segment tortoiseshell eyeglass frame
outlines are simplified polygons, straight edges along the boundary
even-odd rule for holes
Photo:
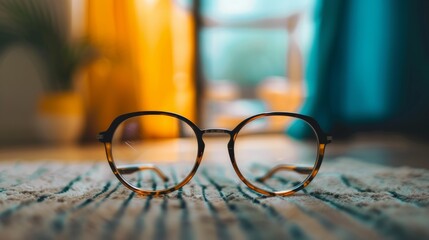
[[[221,133],[228,134],[230,137],[227,147],[231,162],[236,173],[243,183],[253,190],[261,194],[268,196],[285,196],[293,194],[307,186],[314,178],[318,172],[323,160],[326,145],[331,142],[332,136],[325,134],[315,119],[308,116],[295,113],[285,112],[271,112],[261,113],[247,118],[237,125],[233,130],[221,129],[201,129],[191,121],[184,117],[174,113],[162,111],[142,111],[138,112],[133,112],[121,115],[115,118],[107,130],[98,134],[97,139],[104,144],[108,162],[114,174],[122,184],[131,190],[142,195],[160,195],[169,193],[178,190],[190,181],[195,174],[202,160],[205,146],[203,139],[203,135],[209,133]],[[198,150],[195,163],[191,171],[184,180],[172,187],[162,190],[143,190],[135,187],[122,177],[122,174],[130,173],[141,170],[154,170],[165,182],[169,179],[155,166],[131,166],[118,168],[115,163],[112,152],[112,141],[115,130],[121,123],[130,118],[137,117],[147,115],[162,115],[172,117],[182,121],[189,125],[193,130],[197,139],[198,145]],[[283,170],[289,170],[301,173],[309,174],[300,184],[289,190],[272,192],[259,188],[246,179],[240,171],[236,162],[234,150],[234,144],[238,134],[243,127],[248,123],[260,118],[270,116],[283,116],[295,118],[305,121],[313,130],[317,138],[318,149],[317,154],[317,158],[314,167],[308,168],[290,165],[281,165],[272,169],[264,176],[258,179],[263,181],[273,175],[276,171]]]

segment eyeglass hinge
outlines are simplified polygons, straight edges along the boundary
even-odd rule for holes
[[[101,142],[104,142],[105,136],[105,132],[100,132],[102,133],[97,134],[96,139]]]

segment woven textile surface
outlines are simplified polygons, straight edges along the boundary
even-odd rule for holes
[[[67,163],[39,162],[0,162],[0,239],[130,239],[134,238],[149,239],[361,239],[380,239],[429,238],[429,171],[405,167],[395,168],[365,163],[350,159],[343,158],[325,162],[315,180],[303,191],[288,197],[264,197],[253,192],[237,180],[233,172],[224,170],[222,166],[206,166],[200,169],[190,183],[178,191],[161,197],[139,196],[121,185],[110,170],[106,162]]]

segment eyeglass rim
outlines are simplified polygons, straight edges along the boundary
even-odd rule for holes
[[[108,162],[114,174],[122,184],[131,190],[142,195],[163,195],[178,190],[189,182],[195,174],[202,160],[205,146],[203,139],[204,133],[211,129],[202,129],[190,120],[183,116],[176,113],[165,111],[138,111],[119,115],[114,119],[106,131],[101,132],[97,135],[97,139],[104,144]],[[236,173],[240,180],[251,189],[261,194],[269,196],[285,196],[290,195],[306,187],[314,178],[317,174],[322,163],[326,145],[331,142],[332,137],[322,131],[321,127],[315,119],[309,116],[290,112],[280,112],[264,112],[249,117],[240,122],[233,130],[223,130],[230,135],[230,140],[228,143],[228,150],[231,162]],[[189,174],[179,183],[169,188],[160,190],[144,190],[136,187],[129,183],[119,172],[114,161],[112,150],[112,141],[114,133],[119,125],[126,120],[131,118],[148,115],[161,115],[173,117],[183,121],[189,125],[193,130],[196,136],[198,145],[198,150],[195,163]],[[291,189],[280,191],[268,191],[258,187],[253,184],[245,178],[239,169],[235,157],[234,144],[240,130],[248,123],[260,118],[269,116],[287,116],[300,119],[307,123],[313,130],[316,135],[318,145],[317,158],[312,172],[298,185]]]

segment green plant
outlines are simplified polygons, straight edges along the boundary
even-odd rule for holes
[[[96,52],[94,47],[86,40],[71,41],[67,38],[66,27],[60,24],[58,13],[46,4],[40,1],[24,0],[19,1],[15,0],[0,0],[0,53],[11,45],[18,44],[24,44],[30,46],[39,56],[46,66],[48,76],[44,84],[48,91],[67,91],[72,88],[74,75],[79,68],[88,63],[96,57]]]

